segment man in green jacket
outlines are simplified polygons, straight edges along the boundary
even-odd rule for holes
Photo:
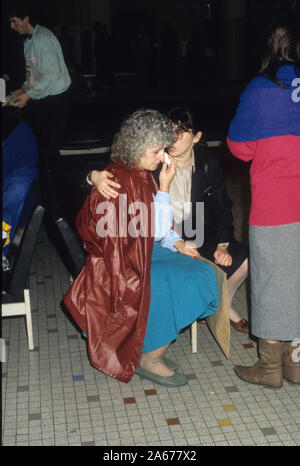
[[[56,37],[49,29],[34,23],[26,6],[20,6],[10,10],[9,18],[11,29],[23,36],[27,34],[24,44],[24,51],[26,66],[26,79],[21,88],[15,91],[16,95],[15,102],[19,108],[23,108],[31,99],[33,106],[36,130],[39,143],[42,149],[49,153],[49,143],[52,151],[57,152],[57,148],[63,137],[66,122],[69,112],[69,90],[71,83],[71,79],[65,63],[61,47],[59,42]],[[52,154],[50,158],[54,158]]]

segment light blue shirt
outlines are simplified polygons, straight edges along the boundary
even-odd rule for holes
[[[170,203],[170,194],[162,191],[158,191],[154,197],[155,207],[155,241],[161,241],[161,246],[169,249],[177,253],[177,249],[173,246],[175,242],[183,239],[172,229],[172,225],[174,217],[174,210]]]
[[[67,90],[71,83],[71,79],[65,63],[61,47],[55,35],[48,29],[42,26],[36,25],[31,38],[26,39],[24,45],[24,52],[26,64],[26,72],[27,78],[23,86],[29,96],[33,99],[39,100],[48,96],[61,94]]]

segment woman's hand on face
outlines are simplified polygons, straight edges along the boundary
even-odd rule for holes
[[[170,185],[175,175],[176,171],[176,163],[174,159],[169,155],[168,154],[169,161],[170,159],[170,163],[169,165],[165,162],[162,163],[162,168],[159,175],[160,190],[165,192],[169,192]]]
[[[174,242],[174,247],[176,248],[179,253],[184,254],[197,259],[200,258],[200,255],[197,249],[197,248],[190,247],[190,245],[186,242],[182,240],[181,240]]]
[[[228,252],[227,250],[221,249],[216,249],[216,250],[213,255],[215,259],[215,263],[218,265],[227,266],[231,266],[232,262],[232,257]]]
[[[90,178],[92,182],[96,188],[99,192],[101,194],[107,199],[113,198],[117,198],[120,193],[116,190],[122,187],[121,185],[111,180],[114,175],[109,172],[104,170],[102,171],[93,170],[91,173]]]

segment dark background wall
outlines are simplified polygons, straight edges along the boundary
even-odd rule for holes
[[[49,2],[42,2],[35,0],[27,0],[36,14],[39,23],[52,29],[63,43],[69,64],[77,67],[85,74],[96,72],[97,60],[95,53],[95,44],[96,38],[92,23],[101,22],[103,42],[107,41],[113,73],[138,73],[142,76],[154,74],[170,67],[175,67],[179,75],[183,66],[189,71],[192,81],[200,83],[208,79],[217,82],[246,80],[257,69],[261,35],[273,14],[279,11],[289,11],[298,0],[213,0],[209,2],[202,0],[55,0]],[[20,40],[15,33],[9,31],[6,13],[10,0],[2,0],[2,73],[7,68],[12,69],[12,75],[16,73],[17,62],[21,62]]]

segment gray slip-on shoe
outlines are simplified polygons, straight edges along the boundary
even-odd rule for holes
[[[140,378],[144,378],[152,381],[160,385],[170,387],[179,387],[187,384],[188,383],[188,379],[185,375],[178,372],[171,376],[161,376],[152,372],[142,368],[141,366],[137,366],[135,374],[136,373]]]
[[[176,372],[178,370],[178,366],[177,363],[167,358],[164,358],[164,361],[167,366],[170,370],[172,370]]]

